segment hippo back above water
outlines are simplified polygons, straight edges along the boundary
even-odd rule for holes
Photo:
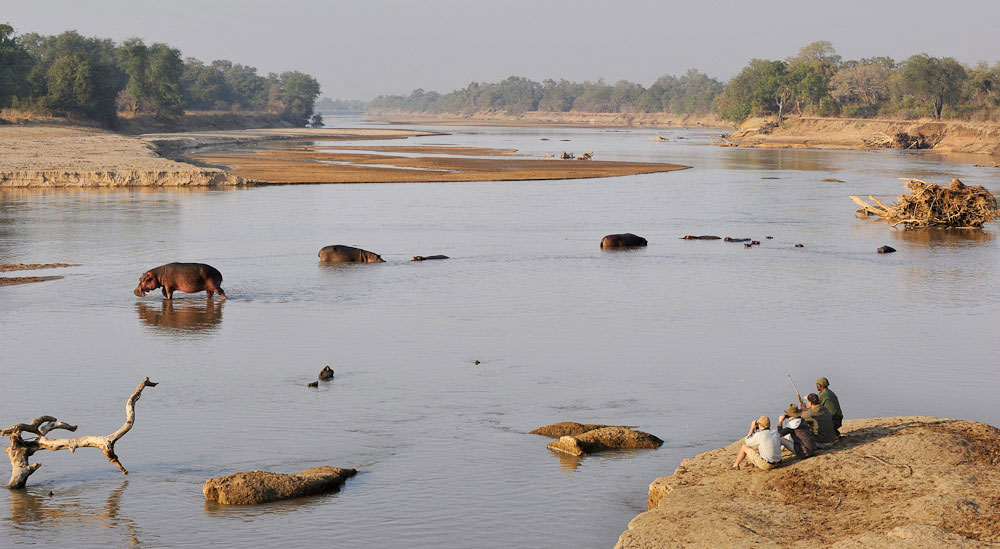
[[[354,247],[341,245],[331,245],[323,248],[319,251],[318,256],[321,262],[328,263],[376,263],[385,261],[376,253]]]
[[[221,286],[223,278],[219,270],[209,265],[200,263],[169,263],[150,270],[143,274],[133,293],[138,297],[144,297],[147,293],[161,287],[164,298],[171,299],[174,291],[180,291],[186,293],[206,292],[206,297],[210,298],[217,292],[224,301],[227,297]]]
[[[631,233],[625,233],[621,234],[614,234],[605,236],[601,242],[601,248],[604,249],[611,248],[638,247],[647,246],[647,240],[644,238]]]

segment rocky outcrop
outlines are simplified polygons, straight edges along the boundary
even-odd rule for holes
[[[561,422],[537,428],[529,433],[545,436],[552,438],[558,438],[564,436],[576,436],[592,430],[607,427],[609,425],[597,424],[582,424],[574,422]]]
[[[600,426],[595,429],[588,430],[579,434],[560,436],[559,439],[548,444],[547,448],[553,451],[562,452],[576,456],[581,456],[594,453],[611,450],[649,449],[658,448],[664,441],[650,434],[623,426]]]
[[[617,548],[704,547],[792,547],[805,542],[814,547],[984,547],[1000,540],[1000,430],[982,423],[926,417],[899,417],[844,421],[841,431],[846,435],[834,447],[803,461],[787,454],[781,467],[769,471],[728,469],[738,450],[738,443],[684,460],[672,475],[657,479],[649,486],[649,510],[633,519],[618,541]]]
[[[293,475],[261,471],[242,472],[206,481],[203,492],[207,500],[228,505],[252,505],[328,492],[337,490],[349,478],[356,474],[356,469],[344,469],[326,466],[322,466],[308,469]]]

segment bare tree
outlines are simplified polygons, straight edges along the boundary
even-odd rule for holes
[[[73,453],[77,448],[86,447],[98,448],[103,452],[110,462],[127,475],[128,471],[123,467],[114,451],[114,444],[131,429],[134,423],[134,403],[139,399],[144,388],[158,385],[145,377],[126,402],[126,421],[117,431],[105,436],[85,436],[69,439],[53,439],[46,436],[50,431],[57,429],[75,431],[77,426],[58,421],[55,417],[41,416],[28,423],[15,424],[8,428],[0,430],[0,436],[10,437],[10,446],[4,450],[10,458],[12,472],[7,487],[11,489],[20,489],[24,487],[29,476],[42,465],[38,463],[29,464],[29,457],[39,450],[69,450]],[[22,438],[22,433],[33,433],[35,437],[26,441]]]

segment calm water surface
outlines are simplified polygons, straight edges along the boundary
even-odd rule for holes
[[[995,227],[979,233],[909,233],[855,217],[850,194],[894,197],[904,176],[944,182],[956,176],[1000,194],[1000,171],[913,153],[722,149],[707,145],[710,132],[664,131],[670,143],[650,142],[651,131],[612,132],[594,129],[452,128],[453,134],[382,143],[514,147],[529,154],[594,151],[597,159],[664,161],[694,166],[687,171],[607,179],[504,183],[313,185],[226,190],[9,191],[0,193],[0,262],[74,262],[62,280],[0,289],[0,425],[48,414],[79,425],[81,434],[108,434],[123,422],[123,401],[145,375],[161,383],[138,402],[136,426],[117,446],[130,475],[124,478],[97,450],[35,454],[41,468],[22,492],[0,491],[0,545],[296,546],[609,547],[646,503],[648,482],[672,471],[683,458],[732,442],[760,413],[775,416],[795,398],[784,374],[790,372],[803,390],[820,374],[829,377],[848,416],[939,415],[998,423],[1000,259]],[[205,479],[251,468],[289,472],[326,464],[360,469],[340,493],[248,509],[207,505],[200,489]],[[659,450],[565,459],[551,453],[531,428],[563,420],[635,425],[666,440]],[[222,270],[230,299],[223,304],[184,294],[169,305],[155,293],[138,300],[131,293],[142,271],[169,261],[207,261]],[[387,264],[330,267],[317,264],[318,248],[337,242],[381,252]],[[598,244],[604,234],[630,231],[650,239],[648,249],[604,254]],[[677,239],[686,233],[761,238],[761,247]],[[337,379],[314,390],[305,386],[328,363]],[[451,260],[409,263],[417,255],[447,254]],[[887,257],[874,252],[884,243],[900,251]]]

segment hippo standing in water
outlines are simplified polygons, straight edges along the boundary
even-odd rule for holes
[[[210,265],[199,263],[170,263],[150,270],[143,274],[133,293],[138,297],[144,297],[147,293],[161,287],[164,298],[171,299],[174,291],[180,291],[185,293],[206,292],[209,299],[217,292],[223,301],[227,297],[221,286],[223,278],[220,272]]]
[[[318,256],[322,262],[329,263],[378,263],[384,261],[378,254],[365,250],[348,246],[340,245],[331,245],[323,248],[319,251]]]
[[[647,246],[647,240],[644,238],[631,233],[626,233],[622,234],[614,234],[605,236],[601,242],[601,249],[611,248],[636,247]]]

